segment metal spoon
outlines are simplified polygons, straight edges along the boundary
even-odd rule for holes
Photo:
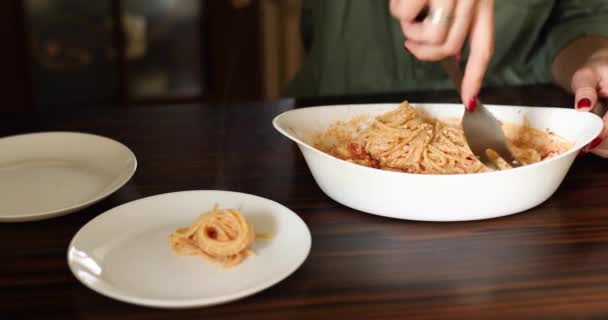
[[[489,167],[495,167],[494,159],[490,159],[487,153],[488,149],[493,150],[499,154],[507,163],[514,167],[521,165],[514,156],[508,146],[506,138],[502,129],[501,124],[485,106],[477,99],[476,105],[473,111],[465,111],[462,121],[462,125],[466,141],[474,155],[478,157],[483,164]],[[458,61],[453,57],[447,57],[440,62],[454,84],[456,90],[460,93],[461,84],[463,75]]]
[[[496,167],[494,159],[490,159],[487,153],[488,148],[495,151],[508,163],[513,167],[521,165],[514,156],[508,147],[505,136],[500,123],[478,99],[473,112],[465,111],[462,121],[462,125],[467,143],[474,155],[478,157],[483,164],[489,167]],[[440,62],[452,81],[457,91],[460,92],[463,75],[459,64],[455,57],[447,57]],[[430,10],[429,6],[425,6],[418,15],[415,20],[420,22],[428,18]]]

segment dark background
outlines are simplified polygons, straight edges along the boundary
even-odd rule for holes
[[[186,103],[270,99],[278,98],[287,78],[280,70],[283,66],[266,63],[284,55],[284,50],[299,53],[297,46],[298,36],[293,26],[297,26],[298,0],[275,1],[271,0],[103,0],[93,1],[65,0],[9,0],[0,2],[0,34],[4,40],[2,66],[5,88],[3,94],[6,102],[0,106],[0,111],[101,107],[122,107],[148,105],[173,105]],[[299,56],[292,54],[288,62],[292,74],[299,64]],[[285,23],[292,26],[290,35],[284,35]],[[280,37],[290,39],[291,43],[282,42]]]

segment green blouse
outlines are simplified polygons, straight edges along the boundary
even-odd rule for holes
[[[450,88],[450,84],[439,63],[419,61],[403,49],[404,37],[397,22],[389,13],[388,0],[303,0],[302,15],[302,32],[304,44],[308,54],[302,67],[288,86],[287,94],[294,97],[385,93],[413,90]],[[608,0],[496,0],[496,35],[495,52],[484,80],[484,85],[493,86],[516,85],[552,82],[551,63],[561,48],[582,35],[593,35],[608,36]],[[466,62],[466,45],[464,57]]]

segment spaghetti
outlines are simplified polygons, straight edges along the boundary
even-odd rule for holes
[[[212,261],[220,264],[224,267],[230,267],[239,264],[252,252],[249,248],[256,236],[253,225],[247,221],[243,215],[236,209],[219,209],[217,203],[211,210],[204,213],[195,220],[190,227],[186,227],[180,228],[170,235],[169,239],[173,250],[180,255],[200,255]],[[266,234],[262,237],[268,237]]]
[[[356,118],[348,122],[337,122],[313,139],[313,146],[338,158],[362,165],[381,169],[424,174],[453,174],[472,173],[507,169],[512,167],[491,149],[489,156],[494,158],[495,168],[488,168],[476,158],[469,148],[461,128],[432,118],[413,108],[405,101],[399,108],[379,116],[367,123],[365,118]],[[570,144],[553,133],[522,126],[504,126],[511,150],[521,164],[530,164],[564,152],[570,148]]]

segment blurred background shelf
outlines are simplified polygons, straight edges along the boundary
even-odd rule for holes
[[[12,85],[5,88],[5,101],[0,110],[60,109],[105,106],[125,107],[137,105],[172,105],[197,102],[225,102],[243,100],[275,99],[281,96],[284,87],[302,62],[303,52],[299,31],[300,0],[103,0],[91,1],[69,0],[9,0],[0,2],[0,26],[5,44],[3,63],[6,81]]]

